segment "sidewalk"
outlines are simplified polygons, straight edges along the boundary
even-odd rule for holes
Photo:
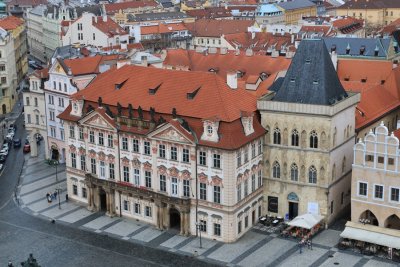
[[[325,230],[313,239],[313,250],[304,249],[300,255],[296,240],[280,238],[275,234],[268,233],[260,224],[255,226],[238,241],[232,244],[226,244],[208,239],[202,239],[203,248],[199,248],[199,238],[193,237],[185,237],[178,235],[178,231],[171,230],[167,231],[160,231],[153,226],[140,221],[117,217],[112,218],[105,216],[103,212],[92,213],[82,206],[73,201],[65,202],[66,184],[65,165],[59,165],[57,171],[58,180],[56,180],[55,169],[45,163],[44,154],[44,144],[40,144],[39,156],[34,158],[26,154],[18,192],[18,201],[22,210],[33,215],[47,220],[51,220],[87,231],[93,232],[124,240],[189,256],[195,256],[206,261],[227,266],[338,266],[397,266],[389,262],[381,262],[383,260],[339,250],[335,246],[339,239],[339,231],[331,230]],[[57,187],[62,189],[60,197],[61,210],[58,206],[58,199],[48,203],[46,199],[46,192],[53,193]]]

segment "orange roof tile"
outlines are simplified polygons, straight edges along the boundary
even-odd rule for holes
[[[383,27],[379,32],[383,34],[392,35],[393,32],[399,30],[400,28],[400,18],[398,19],[397,19],[391,23]]]
[[[227,34],[243,32],[247,32],[249,27],[253,26],[256,22],[253,20],[221,20],[205,19],[201,19],[191,23],[186,23],[187,28],[191,31],[193,36],[215,37],[219,37]]]
[[[88,74],[94,74],[99,73],[99,65],[108,60],[112,60],[116,59],[119,55],[95,55],[97,56],[72,59],[67,59],[63,60],[66,66],[71,69],[73,75],[76,76]]]
[[[225,34],[224,38],[231,46],[245,49],[251,47],[254,51],[263,50],[267,50],[269,46],[275,46],[275,50],[281,50],[282,46],[285,46],[292,51],[296,50],[295,49],[295,45],[291,43],[291,35],[287,33],[283,35],[264,32],[258,32],[253,34],[246,32],[240,32],[242,33]]]
[[[182,23],[169,23],[167,24],[161,23],[157,25],[143,25],[140,27],[141,33],[141,35],[155,34],[172,33],[178,31],[182,31],[187,30],[186,26]]]
[[[3,19],[0,19],[0,27],[7,31],[9,30],[13,30],[20,26],[24,24],[24,23],[23,19],[13,16],[8,16]]]
[[[104,21],[102,16],[98,16],[97,19],[97,23],[94,16],[92,22],[92,25],[101,31],[106,34],[110,37],[117,35],[124,35],[128,34],[122,27],[109,17],[108,16],[106,21]]]
[[[193,71],[202,71],[207,72],[211,69],[218,70],[216,74],[220,76],[225,80],[227,72],[231,70],[240,71],[244,72],[242,79],[246,80],[249,75],[254,75],[258,76],[263,72],[269,75],[276,72],[288,69],[291,60],[284,57],[278,57],[274,58],[270,56],[260,55],[246,56],[243,52],[238,55],[236,55],[234,51],[230,51],[225,54],[216,53],[214,54],[209,53],[206,55],[203,53],[199,53],[193,50],[173,49],[167,51],[167,55],[163,64],[167,66],[186,66]]]
[[[391,72],[392,68],[392,63],[389,61],[365,60],[352,60],[338,59],[337,72],[340,80],[343,81],[347,79],[350,81],[359,82],[363,79],[367,79],[365,83],[374,84],[381,84],[382,81],[386,81]]]
[[[118,3],[112,3],[106,4],[104,5],[106,12],[108,15],[112,15],[116,13],[120,10],[124,11],[125,10],[132,9],[136,9],[146,7],[155,7],[159,5],[156,1],[148,0],[143,0],[141,1],[130,1]]]
[[[114,106],[118,102],[127,107],[130,102],[135,107],[141,106],[144,110],[148,110],[152,107],[156,107],[157,112],[165,114],[170,114],[173,107],[177,108],[177,113],[183,116],[193,117],[202,119],[218,115],[222,121],[232,121],[240,118],[240,111],[256,111],[256,99],[253,95],[241,90],[233,90],[228,87],[223,79],[213,73],[178,71],[132,66],[127,65],[118,69],[111,70],[99,75],[86,89],[77,93],[74,97],[84,96],[85,100],[96,102],[100,94],[104,102]],[[188,99],[187,94],[197,88],[200,88],[193,99]],[[149,94],[149,88],[159,87],[154,95]],[[115,89],[115,83],[123,84],[122,88],[118,90]],[[190,83],[182,83],[182,81],[190,81]]]

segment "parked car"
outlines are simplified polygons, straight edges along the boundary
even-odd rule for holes
[[[13,140],[15,133],[13,132],[11,132],[7,134],[6,137],[7,140]]]
[[[13,146],[14,148],[21,147],[21,140],[17,138],[18,139],[14,139],[13,142]]]
[[[4,155],[0,154],[0,163],[4,163],[5,162],[7,157]]]
[[[23,148],[23,152],[25,153],[29,153],[31,149],[30,146],[30,144],[28,143],[26,143]]]

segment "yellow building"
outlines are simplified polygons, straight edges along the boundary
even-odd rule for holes
[[[26,35],[24,21],[16,17],[10,16],[0,20],[0,83],[0,98],[1,114],[10,113],[18,97],[16,90],[27,72],[28,68],[27,63],[27,48]]]
[[[197,1],[191,0],[189,1],[182,1],[180,5],[180,11],[184,12],[189,10],[202,9],[207,8],[205,7],[210,7],[212,6],[211,2],[210,2],[207,0],[203,2],[204,1]]]
[[[380,26],[387,25],[394,21],[400,17],[400,1],[396,0],[383,0],[379,1],[361,0],[352,0],[347,2],[343,5],[338,8],[336,14],[339,16],[349,16],[357,18],[364,19],[366,25],[375,26]]]
[[[317,8],[316,4],[308,0],[298,0],[296,1],[284,2],[278,3],[276,4],[278,8],[279,8],[284,12],[285,22],[285,23],[289,25],[298,24],[298,21],[302,19],[305,16],[316,16],[317,14]]]

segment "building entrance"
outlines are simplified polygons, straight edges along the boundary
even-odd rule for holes
[[[290,220],[298,216],[298,203],[294,202],[289,202],[289,218]]]
[[[103,211],[107,211],[107,205],[106,194],[104,190],[102,188],[99,193],[100,203],[100,210]]]
[[[179,211],[174,208],[171,208],[170,211],[170,228],[171,228],[175,229],[180,230],[181,226],[181,220]]]

